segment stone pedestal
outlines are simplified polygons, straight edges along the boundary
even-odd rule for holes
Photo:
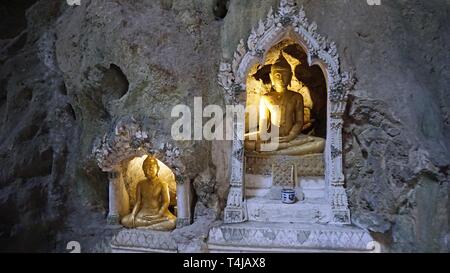
[[[327,223],[330,218],[330,210],[328,204],[325,199],[319,199],[304,201],[298,201],[293,204],[284,204],[279,200],[272,200],[265,198],[257,197],[247,198],[247,204],[248,216],[250,221],[256,221],[270,224],[271,222],[284,223]]]
[[[301,156],[282,156],[278,155],[272,156],[266,156],[254,154],[246,155],[246,189],[250,194],[255,188],[253,181],[247,181],[247,178],[254,178],[258,176],[269,177],[270,181],[269,189],[265,196],[270,199],[279,200],[281,196],[281,190],[285,188],[295,189],[298,200],[303,200],[305,197],[304,188],[301,182],[306,177],[323,177],[325,173],[324,162],[324,158],[323,154],[316,154]]]
[[[315,154],[300,156],[286,156],[280,155],[270,156],[266,156],[254,154],[245,154],[246,160],[245,172],[246,174],[263,175],[272,175],[273,168],[274,164],[278,165],[282,164],[285,166],[294,166],[296,170],[296,176],[305,177],[309,177],[324,176],[325,172],[324,154]]]
[[[297,253],[302,252],[371,252],[376,251],[373,240],[369,234],[365,231],[356,227],[313,224],[268,223],[256,222],[249,221],[244,223],[236,224],[226,224],[219,227],[212,228],[209,233],[208,246],[210,252],[293,252]]]
[[[117,253],[174,253],[178,252],[178,248],[177,244],[171,236],[171,232],[156,231],[141,229],[124,229],[114,236],[111,242],[111,246],[112,252]]]
[[[246,155],[245,195],[249,220],[275,222],[312,223],[326,223],[330,221],[331,215],[331,208],[327,196],[324,174],[325,174],[323,154],[316,154],[301,156],[265,156],[254,154]],[[281,189],[295,189],[297,201],[295,204],[287,205],[281,203]]]

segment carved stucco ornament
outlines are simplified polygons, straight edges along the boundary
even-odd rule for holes
[[[126,116],[117,120],[112,130],[104,134],[102,138],[95,142],[92,153],[98,165],[103,171],[110,172],[119,166],[123,161],[149,154],[153,155],[170,167],[177,177],[181,177],[185,172],[185,167],[181,160],[182,152],[178,147],[168,142],[157,145],[154,144],[154,136],[145,130],[139,120],[132,116]],[[182,183],[184,179],[177,179],[177,183]]]

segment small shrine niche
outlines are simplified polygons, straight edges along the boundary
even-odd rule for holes
[[[109,182],[109,201],[108,224],[113,225],[122,225],[127,229],[144,228],[151,230],[168,231],[192,224],[192,213],[194,196],[189,179],[185,171],[184,159],[182,155],[182,150],[171,144],[163,142],[154,149],[155,143],[161,143],[156,139],[152,139],[149,134],[135,118],[126,116],[118,120],[112,130],[108,132],[94,145],[93,154],[99,166],[103,171],[108,172]]]

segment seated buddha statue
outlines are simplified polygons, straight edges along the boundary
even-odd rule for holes
[[[158,176],[160,168],[156,158],[149,156],[143,163],[142,167],[146,178],[138,183],[136,189],[136,202],[132,212],[121,219],[121,224],[128,228],[142,228],[165,231],[173,230],[176,226],[176,217],[169,211],[170,197],[169,187],[167,181],[164,181]]]
[[[263,155],[290,155],[295,156],[320,153],[323,153],[325,146],[325,139],[308,135],[301,134],[303,130],[312,125],[310,120],[305,120],[305,109],[303,96],[300,93],[289,90],[288,87],[292,79],[292,71],[290,65],[281,53],[277,61],[271,66],[270,77],[272,87],[270,91],[261,97],[259,109],[259,122],[258,120],[259,132],[252,139],[246,136],[245,145],[246,152],[255,153]],[[264,134],[270,134],[269,131],[273,131],[278,132],[278,135],[267,140],[260,137]],[[265,143],[278,143],[278,145],[270,145],[271,149],[263,148]]]

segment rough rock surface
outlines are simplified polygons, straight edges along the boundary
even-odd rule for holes
[[[0,41],[0,116],[1,120],[0,149],[0,251],[65,251],[67,242],[74,240],[81,242],[82,251],[108,251],[107,241],[115,231],[114,227],[106,228],[108,178],[97,166],[91,155],[92,144],[109,129],[117,118],[127,115],[144,116],[150,128],[170,134],[172,121],[169,109],[178,104],[193,105],[193,96],[203,96],[203,104],[223,104],[222,91],[215,82],[220,60],[230,59],[240,39],[246,39],[252,27],[266,15],[271,6],[277,7],[279,0],[248,1],[192,0],[142,0],[130,1],[108,0],[82,0],[79,7],[70,7],[63,1],[35,1],[18,0],[0,4],[1,12],[9,15],[2,19]],[[297,0],[305,9],[308,18],[318,24],[318,31],[336,42],[344,70],[354,71],[358,82],[351,96],[345,123],[345,171],[353,223],[370,231],[384,244],[385,251],[449,251],[449,230],[450,100],[447,94],[450,86],[449,53],[450,35],[448,31],[450,4],[442,0],[418,1],[382,1],[382,6],[370,6],[364,1]],[[188,169],[198,195],[195,225],[178,231],[178,238],[185,246],[185,251],[204,251],[205,230],[215,223],[217,212],[223,208],[227,195],[229,142],[192,142],[179,143],[190,156]]]

